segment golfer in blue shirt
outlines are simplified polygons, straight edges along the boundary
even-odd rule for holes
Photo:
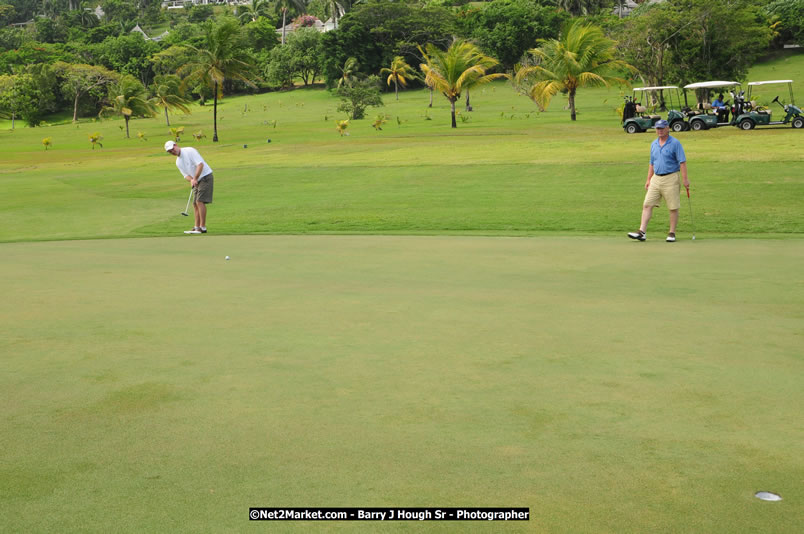
[[[644,201],[640,227],[638,231],[628,233],[629,238],[645,242],[647,228],[654,208],[660,206],[660,200],[664,198],[669,210],[670,227],[666,242],[676,242],[675,234],[680,206],[680,185],[679,174],[683,180],[684,187],[688,190],[690,185],[687,174],[686,157],[681,143],[669,135],[669,126],[667,120],[658,120],[654,126],[658,135],[651,145],[649,170],[645,187],[647,191]]]

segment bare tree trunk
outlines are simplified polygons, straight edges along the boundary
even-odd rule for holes
[[[129,131],[129,123],[130,117],[126,116],[124,116],[126,128],[126,138],[128,139],[130,138]]]
[[[283,7],[282,12],[283,15],[282,20],[282,31],[281,44],[284,45],[285,43],[285,36],[286,28],[285,30],[286,22],[286,17],[287,9]]]
[[[168,112],[168,108],[166,106],[165,109],[165,113],[167,126],[170,127]]]
[[[433,102],[433,98],[434,90],[431,86],[430,91],[430,97],[429,108],[432,108]]]
[[[571,119],[572,121],[576,121],[575,97],[575,90],[573,89],[569,91],[569,104],[571,112]]]
[[[76,95],[74,101],[74,113],[72,122],[74,123],[77,122],[77,113],[78,103],[80,96],[80,92],[76,92]]]
[[[398,77],[396,77],[394,78],[395,88],[395,93],[396,99],[398,102]]]
[[[470,92],[468,88],[466,91],[465,110],[465,111],[470,112],[472,111],[472,108],[470,104]]]
[[[453,99],[452,101],[451,99],[451,127],[453,128],[457,128],[456,118],[455,103],[457,99]]]
[[[217,125],[217,104],[218,94],[217,96],[218,88],[218,84],[219,83],[215,82],[214,87],[214,111],[213,113],[214,125],[213,142],[218,142]]]

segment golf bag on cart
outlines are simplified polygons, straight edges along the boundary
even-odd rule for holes
[[[737,93],[731,92],[734,102],[731,108],[732,117],[736,119],[740,115],[746,110],[745,99],[745,94],[743,90]]]
[[[625,96],[625,102],[623,110],[623,115],[622,120],[624,121],[628,119],[633,118],[637,115],[637,106],[633,99],[633,97]]]

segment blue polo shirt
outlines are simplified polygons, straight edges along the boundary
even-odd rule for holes
[[[651,146],[650,159],[650,164],[653,165],[654,173],[663,175],[680,171],[680,164],[686,161],[686,157],[681,143],[675,138],[669,136],[663,147],[660,144],[658,138],[654,140]]]

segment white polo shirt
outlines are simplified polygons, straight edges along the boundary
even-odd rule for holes
[[[200,162],[203,166],[199,179],[211,174],[213,171],[201,156],[197,150],[191,147],[180,147],[180,153],[176,160],[176,164],[182,175],[182,177],[187,176],[194,177],[197,167]]]

